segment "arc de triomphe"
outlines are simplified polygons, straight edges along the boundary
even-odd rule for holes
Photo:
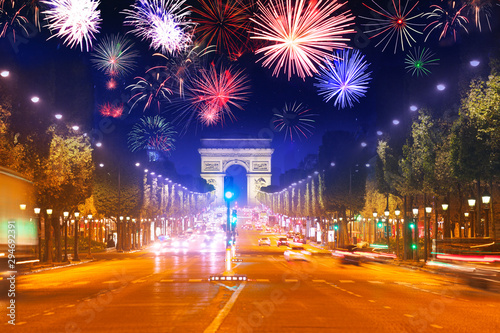
[[[201,156],[201,177],[214,186],[216,195],[216,204],[224,205],[223,190],[224,192],[224,177],[228,168],[235,164],[244,167],[247,173],[247,202],[248,206],[253,206],[257,204],[256,195],[261,187],[271,185],[271,156],[274,151],[271,147],[271,139],[201,139],[201,148],[198,150]]]

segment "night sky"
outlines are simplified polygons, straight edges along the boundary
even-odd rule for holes
[[[424,77],[411,76],[404,68],[405,53],[399,49],[395,55],[393,41],[383,53],[382,46],[374,47],[379,39],[368,40],[363,24],[368,22],[358,16],[370,16],[370,11],[359,1],[348,0],[344,8],[350,8],[355,17],[355,26],[358,31],[358,42],[350,41],[348,45],[358,49],[365,54],[372,73],[372,79],[367,95],[351,108],[340,110],[331,101],[327,103],[318,96],[314,78],[301,79],[295,76],[289,82],[282,72],[278,78],[272,76],[272,69],[262,67],[255,54],[246,54],[232,64],[238,68],[244,68],[250,79],[251,94],[243,110],[233,109],[237,121],[226,120],[223,126],[208,127],[192,124],[187,132],[177,138],[176,147],[170,158],[179,173],[198,175],[200,171],[200,159],[197,151],[200,138],[221,137],[251,137],[272,138],[275,151],[273,158],[273,172],[282,172],[295,167],[308,154],[317,153],[324,131],[347,130],[355,132],[360,139],[368,143],[367,148],[375,152],[378,131],[390,134],[398,129],[391,123],[394,118],[404,122],[411,118],[410,105],[427,106],[441,113],[446,109],[456,110],[460,100],[460,92],[471,78],[489,73],[488,56],[494,53],[499,44],[500,5],[493,7],[491,19],[492,33],[486,26],[480,33],[471,21],[468,26],[469,34],[459,32],[456,42],[448,38],[439,43],[437,34],[432,34],[424,44],[426,33],[416,36],[418,46],[430,48],[439,59],[439,66],[431,66],[432,74]],[[127,101],[131,93],[124,88],[134,82],[133,77],[141,74],[158,61],[146,41],[141,41],[129,33],[129,37],[135,44],[135,48],[141,52],[140,61],[134,73],[121,79],[115,91],[105,89],[105,77],[92,66],[88,52],[82,52],[79,47],[70,49],[62,44],[61,40],[54,38],[47,40],[51,33],[43,26],[41,32],[32,29],[30,38],[17,38],[17,43],[13,43],[8,37],[0,39],[0,70],[8,67],[12,73],[10,79],[19,99],[28,98],[34,93],[41,97],[41,103],[35,107],[21,103],[17,103],[19,113],[25,107],[30,112],[43,112],[48,118],[57,112],[62,113],[67,121],[81,124],[87,130],[98,128],[102,118],[97,111],[99,106],[108,101]],[[291,142],[289,138],[285,141],[284,134],[276,131],[272,122],[274,112],[291,102],[301,102],[317,114],[314,133],[311,137]],[[98,39],[106,33],[125,33],[131,29],[122,25],[124,17],[120,12],[134,2],[129,0],[108,1],[100,5],[102,22]],[[126,132],[142,114],[141,108],[120,120],[111,120],[118,128],[112,133],[103,134],[102,140],[105,147],[107,140],[123,138]],[[414,12],[429,11],[429,4],[443,4],[443,1],[420,1]],[[475,69],[468,64],[473,58],[482,62]],[[441,93],[435,87],[439,82],[447,86]],[[427,20],[420,19],[422,31]],[[194,6],[199,6],[196,1],[187,1]],[[365,0],[365,4],[373,5],[372,1]],[[381,4],[388,0],[376,0]],[[26,17],[32,21],[32,13]],[[273,182],[278,181],[275,173]]]

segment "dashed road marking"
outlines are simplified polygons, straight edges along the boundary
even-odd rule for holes
[[[71,304],[69,305],[65,306],[68,308],[75,307],[75,304]]]
[[[323,280],[312,280],[312,282],[319,283],[323,283],[327,281]]]
[[[376,284],[383,284],[383,282],[379,281],[368,281],[369,283]]]
[[[162,279],[164,280],[160,280],[160,282],[172,282],[175,280],[171,279]]]
[[[120,282],[116,280],[112,280],[110,281],[104,281],[103,284],[108,283],[109,284],[113,283],[117,283]]]
[[[440,329],[444,328],[440,326],[435,324],[431,324],[430,326],[434,328]]]
[[[296,279],[285,279],[285,282],[298,282],[298,280]]]
[[[367,300],[372,303],[377,302],[374,300]]]
[[[141,283],[146,282],[146,280],[140,279],[132,281],[132,283]]]
[[[269,279],[255,279],[256,282],[269,282]]]
[[[339,280],[340,283],[354,283],[354,281],[352,280]]]
[[[89,281],[79,281],[77,282],[72,283],[75,285],[81,285],[88,284],[91,282]]]
[[[201,279],[189,279],[188,282],[200,282],[203,280]]]
[[[26,322],[19,322],[14,325],[22,325],[28,323]]]
[[[386,309],[391,309],[391,307],[389,306],[382,306]]]
[[[48,312],[43,314],[44,315],[46,315],[46,316],[55,314],[55,312]]]
[[[403,315],[409,318],[414,318],[414,316],[410,314],[405,314]]]

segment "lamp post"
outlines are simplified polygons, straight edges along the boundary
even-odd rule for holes
[[[444,203],[441,205],[444,212],[443,217],[443,238],[451,238],[452,229],[451,228],[451,222],[448,215],[449,210],[448,212],[449,205],[446,203]]]
[[[41,223],[39,214],[40,214],[41,209],[39,208],[34,208],[34,213],[35,213],[37,217],[38,233],[38,252],[39,260],[41,263],[42,259],[41,242]]]
[[[129,251],[130,249],[130,218],[128,215],[126,218],[125,238],[126,240],[126,250]]]
[[[52,253],[51,234],[51,216],[54,210],[50,209],[46,209],[46,212],[48,216],[48,223],[46,223],[46,229],[45,227],[46,237],[46,246],[47,262],[50,263],[52,262]]]
[[[390,212],[388,206],[388,202],[384,212],[384,213],[386,220],[386,228],[385,233],[386,231],[386,236],[388,251],[390,247],[389,230],[389,216]],[[388,199],[386,200],[388,201]]]
[[[432,210],[431,206],[427,204],[425,207],[424,220],[424,226],[425,230],[424,235],[425,239],[424,240],[424,249],[425,253],[424,258],[424,262],[426,262],[428,258],[428,245],[430,238],[430,228],[429,223],[430,225],[430,220],[427,219],[427,214],[431,214]]]
[[[485,206],[486,213],[485,216],[485,226],[484,231],[485,229],[484,235],[485,237],[489,237],[489,208],[491,197],[488,192],[485,192],[482,196],[482,202]]]
[[[464,238],[467,238],[468,236],[469,224],[468,226],[469,221],[468,223],[469,212],[464,212],[465,227],[463,227],[461,228],[465,231],[463,231]]]
[[[373,227],[374,233],[374,243],[376,243],[376,237],[377,239],[376,234],[377,226],[376,226],[377,224],[376,219],[378,214],[376,210],[374,210],[372,214],[374,218],[374,229]]]
[[[65,252],[63,261],[66,262],[68,261],[67,245],[68,239],[67,240],[68,234],[67,226],[68,222],[69,212],[65,211],[63,213],[64,218],[64,222],[65,240]]]
[[[399,259],[399,233],[400,227],[399,220],[399,216],[401,212],[401,211],[399,208],[399,206],[397,206],[395,211],[396,219],[396,235],[395,233],[396,239],[396,255]]]
[[[418,254],[419,235],[418,230],[418,220],[419,208],[415,206],[412,210],[412,212],[414,217],[413,230],[413,237],[415,244],[412,244],[411,248],[414,250],[414,256],[415,260],[419,261]],[[411,223],[410,226],[411,228]]]
[[[80,213],[78,212],[74,212],[75,219],[74,238],[74,256],[73,261],[78,261],[80,260],[78,256],[78,243],[79,225],[79,219]]]
[[[92,214],[88,214],[87,219],[88,217],[88,245],[89,249],[88,250],[88,254],[87,258],[90,259],[94,259],[92,258],[91,249],[91,228],[92,218]]]
[[[117,230],[118,236],[117,234],[118,239],[117,240],[117,251],[119,252],[123,252],[123,236],[122,232],[123,228],[123,222],[124,218],[123,216],[119,216],[119,223],[117,223]]]
[[[468,199],[468,204],[470,208],[471,213],[470,226],[470,230],[471,238],[474,237],[476,237],[476,228],[474,216],[474,208],[476,204],[476,199],[472,198],[474,197],[472,195],[470,199]]]

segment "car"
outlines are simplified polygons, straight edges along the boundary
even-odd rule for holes
[[[311,252],[307,251],[303,246],[290,246],[284,253],[285,260],[289,261],[293,260],[297,260],[310,261],[311,257]]]
[[[284,237],[280,237],[277,242],[277,246],[279,247],[280,246],[288,246],[289,244],[288,238]]]
[[[296,243],[306,244],[306,239],[301,236],[297,236],[297,235],[293,238],[293,242]]]
[[[172,247],[175,249],[181,248],[185,248],[189,247],[189,242],[186,238],[181,236],[176,239],[172,241]]]
[[[263,245],[267,245],[270,246],[271,244],[271,239],[270,241],[269,237],[263,237],[258,240],[259,246]]]

